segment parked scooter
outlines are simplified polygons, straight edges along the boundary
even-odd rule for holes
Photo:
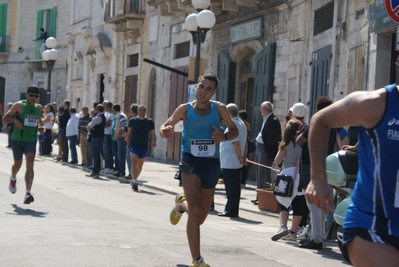
[[[332,226],[329,235],[334,238],[337,238],[340,249],[343,241],[343,234],[342,227],[348,206],[352,203],[350,195],[355,185],[357,176],[358,166],[358,158],[357,153],[347,150],[342,150],[329,155],[326,159],[326,163],[327,181],[335,190],[334,199],[336,208],[334,212],[334,225]]]

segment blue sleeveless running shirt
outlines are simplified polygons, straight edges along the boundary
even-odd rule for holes
[[[187,119],[182,131],[182,140],[181,151],[183,152],[190,153],[198,157],[215,158],[219,158],[219,143],[214,143],[211,137],[214,130],[212,126],[214,126],[220,130],[220,119],[218,111],[217,101],[211,101],[211,111],[208,115],[204,116],[198,115],[195,111],[192,102],[187,103]]]
[[[352,197],[353,204],[348,208],[344,223],[344,228],[363,228],[372,231],[377,230],[393,236],[399,237],[399,94],[396,85],[390,85],[385,87],[387,91],[386,98],[386,106],[384,114],[379,123],[373,128],[369,129],[359,128],[358,148],[359,168],[356,185],[353,192]]]

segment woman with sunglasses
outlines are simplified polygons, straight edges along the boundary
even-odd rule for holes
[[[41,113],[43,107],[35,102],[38,100],[40,89],[33,85],[27,88],[26,96],[26,100],[22,100],[15,103],[8,112],[4,115],[4,122],[7,123],[14,124],[12,135],[12,148],[14,163],[12,166],[9,187],[9,191],[13,194],[17,192],[16,183],[16,176],[21,167],[22,163],[23,154],[25,154],[26,164],[25,182],[26,186],[26,191],[24,199],[24,204],[29,204],[34,201],[34,199],[30,191],[33,183],[34,175],[33,168],[36,151],[37,139],[37,135],[38,129],[41,133],[45,132],[42,126]]]

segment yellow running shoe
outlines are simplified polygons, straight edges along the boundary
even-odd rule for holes
[[[209,267],[211,266],[205,263],[203,258],[202,257],[198,260],[196,260],[189,266],[192,267]]]
[[[186,200],[185,195],[184,194],[180,194],[176,196],[175,201],[175,207],[171,210],[170,215],[170,221],[172,225],[176,225],[179,221],[182,215],[182,211],[181,213],[179,209],[179,204],[184,201]]]

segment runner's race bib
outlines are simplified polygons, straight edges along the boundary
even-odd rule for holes
[[[37,115],[26,115],[24,121],[24,126],[35,127],[37,127],[39,118]]]
[[[200,157],[209,157],[214,156],[216,148],[216,146],[215,142],[211,139],[194,139],[192,140],[191,141],[191,153],[193,156]]]

